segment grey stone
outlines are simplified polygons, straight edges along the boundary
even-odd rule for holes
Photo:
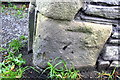
[[[79,10],[83,5],[83,4],[82,0],[71,0],[73,1],[69,0],[67,1],[69,2],[65,2],[68,0],[61,0],[63,1],[57,0],[59,1],[53,0],[44,0],[46,1],[42,0],[36,0],[37,10],[43,15],[50,18],[56,19],[69,20],[73,20],[75,16]]]
[[[101,3],[102,4],[103,2],[103,4],[107,3],[105,4],[116,5],[120,5],[120,0],[83,0],[86,2],[91,3],[89,2]]]
[[[113,61],[110,66],[111,67],[120,67],[120,61]]]
[[[29,32],[28,45],[28,51],[31,51],[32,50],[33,40],[34,33],[35,29],[35,18],[36,20],[35,16],[36,18],[35,13],[35,8],[32,9],[32,7],[29,11]],[[32,6],[31,4],[30,6]]]
[[[118,21],[116,20],[108,19],[97,17],[90,16],[88,15],[80,14],[79,16],[79,14],[75,16],[75,20],[83,20],[89,22],[101,24],[108,24],[106,25],[118,24]]]
[[[120,39],[110,39],[109,43],[116,44],[120,44]]]
[[[35,5],[36,5],[36,0],[29,0],[30,2],[30,4]]]
[[[120,7],[116,6],[111,7],[101,6],[91,5],[87,5],[87,7],[84,7],[84,12],[87,14],[96,16],[101,17],[112,19],[115,19],[120,18],[120,14],[119,10],[120,12]]]
[[[99,60],[98,63],[98,69],[100,70],[104,70],[109,67],[110,63],[109,61]]]
[[[119,53],[120,47],[120,46],[107,46],[106,49],[106,51],[103,55],[103,59],[106,60],[120,60],[119,56],[120,57]]]
[[[109,37],[112,31],[112,26],[110,25],[104,25],[92,23],[85,22],[67,21],[56,20],[48,18],[44,16],[39,13],[38,15],[37,22],[36,32],[35,39],[33,45],[33,62],[35,66],[40,66],[38,67],[44,68],[47,66],[47,62],[48,62],[56,58],[56,57],[60,57],[67,62],[69,67],[70,67],[72,63],[76,68],[78,68],[86,66],[95,66],[99,53],[106,41]],[[98,28],[95,27],[97,26]]]
[[[120,33],[118,32],[114,32],[112,36],[113,38],[117,38],[120,39]]]

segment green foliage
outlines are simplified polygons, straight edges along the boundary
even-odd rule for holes
[[[26,37],[22,35],[21,37],[20,35],[20,40],[26,40],[27,38]]]
[[[23,48],[22,40],[26,39],[23,35],[22,37],[21,35],[20,40],[14,39],[16,40],[12,40],[9,44],[9,48],[8,49],[0,48],[0,52],[5,51],[8,53],[7,56],[4,57],[4,59],[0,64],[0,73],[1,79],[0,80],[4,78],[21,78],[22,77],[24,72],[29,69],[31,68],[36,71],[38,72],[40,71],[37,71],[34,67],[26,66],[27,67],[23,67],[21,66],[27,62],[22,58],[22,54],[15,55],[16,52],[19,52],[19,50],[22,46]]]
[[[7,50],[5,48],[1,48],[0,46],[0,52],[5,51]]]
[[[96,78],[100,78],[102,80],[113,80],[120,79],[120,72],[119,74],[116,70],[116,66],[113,71],[111,73],[103,72],[105,71],[100,72],[96,72],[98,73],[98,77]]]
[[[9,43],[9,47],[14,51],[16,52],[20,50],[20,48],[24,47],[23,46],[21,41],[16,39],[17,40],[13,40],[13,41]]]
[[[65,61],[63,60],[61,60],[61,61],[54,65],[53,64],[49,62],[47,63],[48,65],[48,67],[44,70],[42,74],[47,70],[49,70],[48,77],[49,75],[49,78],[53,80],[53,79],[60,80],[74,80],[78,79],[81,80],[81,78],[82,80],[81,75],[77,74],[80,72],[73,67],[70,69],[68,69]],[[53,62],[58,59],[56,58]],[[62,67],[56,68],[59,66],[60,66]],[[62,64],[63,66],[61,66]]]
[[[2,9],[1,9],[3,13],[6,8],[10,8],[10,9],[10,13],[12,8],[12,10],[16,10],[18,12],[14,13],[14,17],[15,16],[19,18],[23,18],[24,17],[23,13],[26,7],[26,5],[22,5],[22,7],[20,8],[16,5],[10,2],[8,2],[8,7],[3,4],[2,5]],[[9,10],[7,11],[8,13]],[[12,14],[13,14],[13,13],[12,12]],[[6,13],[6,14],[7,14],[7,13]]]
[[[21,35],[19,40],[17,39],[12,40],[9,44],[9,49],[15,52],[19,52],[19,50],[25,45],[21,43],[23,42],[21,41],[28,39],[26,37],[22,35],[22,37]]]

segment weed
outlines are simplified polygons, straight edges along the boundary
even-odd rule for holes
[[[9,48],[8,49],[0,48],[0,52],[5,51],[7,51],[8,55],[4,57],[4,59],[0,64],[0,77],[1,75],[0,80],[4,78],[21,78],[22,77],[24,72],[29,69],[31,68],[32,69],[38,72],[40,72],[35,69],[36,68],[29,66],[23,67],[21,66],[27,62],[24,60],[23,61],[22,54],[20,54],[17,56],[15,56],[16,51],[19,52],[19,50],[22,46],[23,48],[22,40],[23,40],[27,39],[23,36],[22,37],[21,35],[20,40],[14,39],[16,40],[12,40],[9,44]],[[13,50],[15,51],[10,51]]]
[[[25,16],[21,14],[23,14],[23,11],[26,7],[26,5],[22,5],[22,8],[20,8],[16,5],[10,2],[8,2],[8,7],[7,7],[4,5],[2,5],[2,9],[1,9],[3,13],[6,8],[10,8],[10,12],[11,12],[11,8],[13,10],[15,10],[18,12],[14,13],[14,17],[15,16],[19,18],[23,18]],[[8,13],[9,10],[7,11]],[[13,13],[12,12],[12,14],[13,14]],[[6,13],[6,14],[7,14],[7,13]]]
[[[101,72],[96,72],[98,73],[98,77],[96,78],[100,78],[102,80],[106,80],[104,79],[111,80],[115,80],[120,79],[120,72],[119,74],[116,70],[116,66],[113,71],[111,73],[107,73],[103,71],[100,73]]]
[[[50,70],[49,71],[48,75],[50,79],[62,80],[60,79],[65,80],[69,79],[67,80],[73,80],[77,79],[81,80],[81,78],[82,80],[81,75],[77,74],[80,72],[73,67],[70,69],[68,69],[65,61],[63,60],[60,61],[60,62],[54,65],[53,64],[49,62],[47,63],[48,67],[41,73],[43,74],[46,70]],[[58,66],[62,65],[64,66],[57,68]],[[56,58],[54,61],[57,60]]]
[[[9,49],[10,49],[15,52],[19,52],[19,50],[25,45],[21,43],[23,42],[21,41],[28,39],[26,37],[22,35],[23,36],[20,36],[19,40],[17,39],[12,40],[9,44]]]
[[[20,40],[26,40],[27,38],[26,37],[22,35],[21,37],[20,35]]]
[[[17,10],[18,9],[16,5],[13,5],[13,9]]]
[[[1,48],[0,46],[0,52],[5,51],[7,50],[5,48]]]
[[[21,48],[23,47],[22,42],[16,39],[17,40],[13,40],[13,41],[9,43],[9,46],[13,51],[18,52],[20,49]]]

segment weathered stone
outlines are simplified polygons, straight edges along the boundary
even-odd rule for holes
[[[120,18],[120,7],[116,6],[111,7],[101,6],[91,5],[87,5],[87,7],[84,7],[84,12],[89,15],[94,15],[95,16],[107,18],[111,19],[115,19]]]
[[[36,4],[36,0],[30,0],[30,4],[36,5],[34,4]]]
[[[33,42],[33,38],[35,30],[35,20],[36,22],[35,18],[36,20],[35,16],[36,18],[35,13],[35,8],[31,3],[30,5],[29,8],[30,6],[29,11],[29,33],[28,46],[28,51],[31,51],[32,49]]]
[[[98,70],[104,70],[109,67],[110,63],[109,61],[99,60],[98,63]]]
[[[80,15],[79,13],[75,16],[75,20],[83,20],[89,22],[103,24],[111,25],[114,24],[118,24],[118,21],[117,20],[107,19],[98,17],[88,16],[90,15],[85,15],[81,13]]]
[[[120,39],[110,39],[109,43],[115,44],[119,45],[117,44],[120,44]]]
[[[38,66],[42,68],[45,68],[47,64],[47,62],[52,60],[56,58],[56,57],[60,57],[67,62],[69,67],[70,67],[71,63],[77,68],[83,67],[86,66],[94,66],[98,57],[99,53],[106,41],[109,37],[112,31],[112,26],[110,25],[104,25],[92,23],[85,22],[67,21],[54,20],[46,17],[42,15],[39,12],[38,16],[37,23],[35,40],[33,44],[33,62],[35,66]]]
[[[96,4],[100,4],[103,5],[101,4],[106,5],[104,4],[108,5],[106,4],[113,5],[120,5],[120,0],[84,0],[84,2],[90,3],[91,2],[98,3]]]
[[[120,67],[120,61],[113,61],[110,66],[111,67]]]
[[[63,1],[59,0],[58,1],[56,0],[44,0],[46,1],[42,0],[36,0],[37,8],[40,13],[47,17],[55,19],[69,20],[73,20],[74,18],[74,17],[79,10],[82,6],[83,5],[82,0],[71,0],[73,1],[69,0],[67,1],[69,2],[65,2],[68,0],[61,0]]]
[[[114,32],[112,36],[113,38],[117,38],[120,39],[120,33],[118,32]]]
[[[103,59],[106,60],[120,60],[120,58],[118,57],[120,57],[119,53],[120,47],[118,46],[108,46],[106,47],[106,51],[103,55]]]

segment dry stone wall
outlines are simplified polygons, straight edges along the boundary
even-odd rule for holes
[[[76,68],[87,67],[94,67],[96,64],[99,55],[109,37],[111,36],[112,32],[112,25],[113,23],[117,23],[119,22],[115,19],[119,19],[119,14],[117,14],[119,11],[119,0],[106,0],[108,1],[100,0],[82,0],[84,1],[78,0],[72,0],[72,2],[55,2],[51,1],[47,2],[41,0],[38,0],[31,2],[30,12],[29,12],[31,20],[30,23],[31,21],[29,28],[30,32],[29,41],[29,50],[33,49],[33,62],[35,66],[40,68],[44,68],[48,65],[46,63],[57,57],[61,57],[63,59],[67,62],[68,62],[68,67],[72,67],[71,66],[72,63]],[[111,63],[109,61],[105,63],[107,64]],[[114,32],[112,36],[116,35],[114,34]],[[100,65],[100,60],[99,63]]]
[[[120,67],[120,44],[119,46],[120,42],[120,23],[119,25],[120,21],[120,0],[106,0],[108,1],[104,0],[84,0],[84,5],[83,7],[79,12],[75,18],[76,20],[80,20],[92,22],[102,24],[107,24],[112,25],[112,31],[111,35],[104,46],[104,47],[101,51],[100,55],[97,62],[98,68],[99,70],[104,69],[108,69],[112,67]]]

